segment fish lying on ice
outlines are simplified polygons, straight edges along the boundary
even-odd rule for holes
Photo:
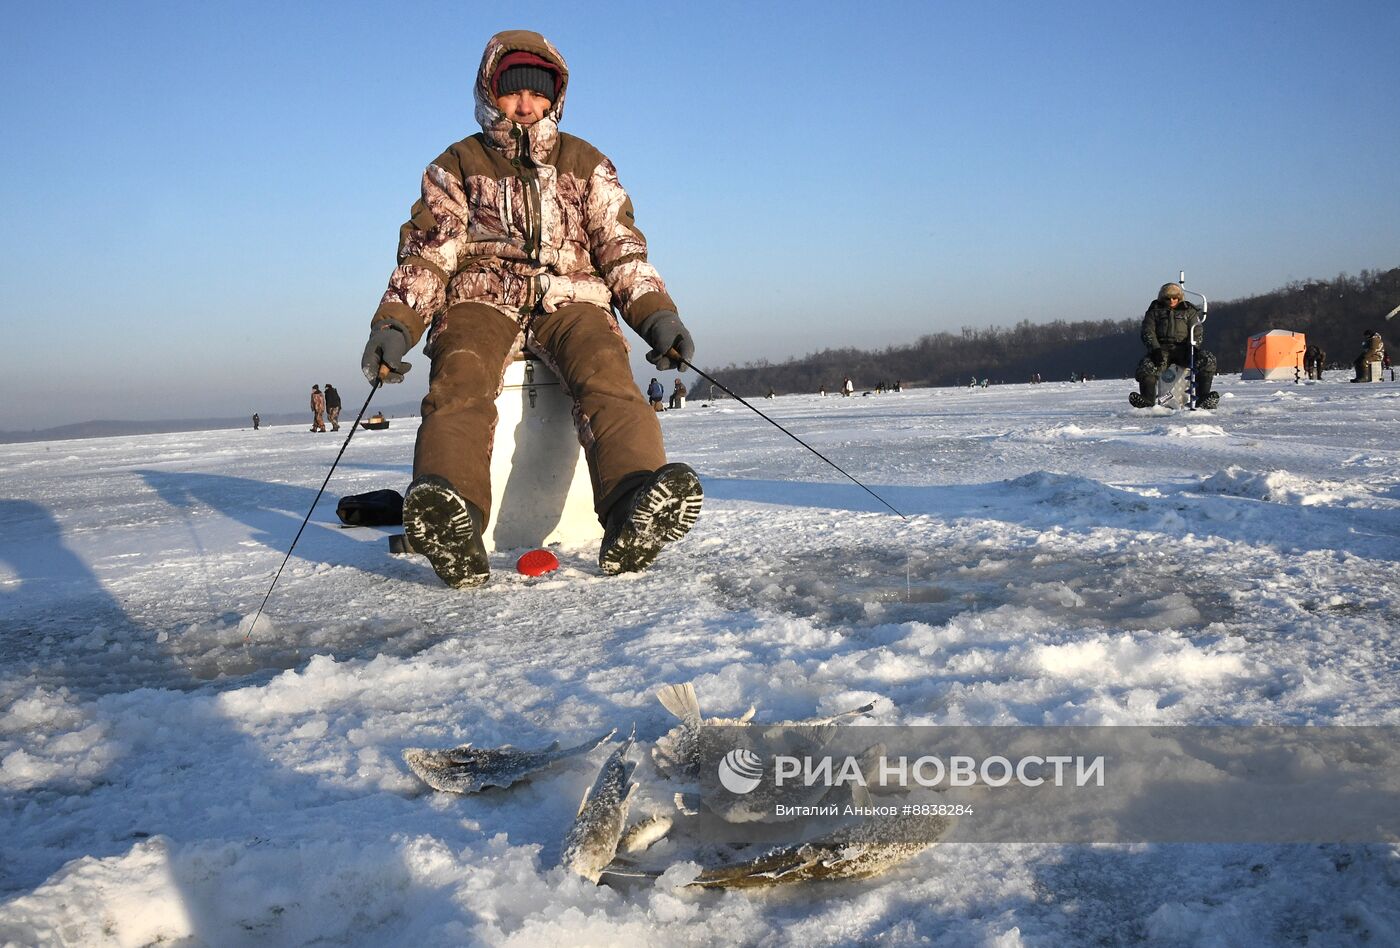
[[[712,774],[720,759],[736,748],[745,746],[744,735],[738,728],[751,725],[757,710],[752,706],[739,718],[702,718],[693,683],[663,686],[656,693],[659,703],[682,722],[657,740],[652,750],[653,761],[658,771],[668,779],[694,783]],[[841,719],[867,713],[876,706],[872,703],[829,717],[799,721],[784,721],[765,724],[766,728],[819,728],[834,724]]]
[[[630,827],[622,834],[617,851],[632,854],[642,852],[666,835],[673,825],[673,821],[669,816],[657,814],[642,820]]]
[[[772,848],[756,858],[703,870],[689,885],[710,888],[748,888],[820,880],[859,879],[877,875],[917,855],[937,842],[953,827],[953,817],[925,816],[887,816],[868,818],[809,841]],[[869,794],[859,789],[854,801],[859,805],[870,806]]]
[[[682,722],[657,740],[651,751],[654,765],[664,778],[692,782],[701,779],[716,766],[718,761],[737,746],[742,735],[726,730],[748,725],[757,710],[752,705],[741,717],[702,719],[693,684],[687,683],[680,685],[665,685],[655,694],[664,708]]]
[[[495,748],[475,748],[470,743],[446,750],[408,748],[403,751],[403,759],[416,775],[435,790],[462,793],[473,793],[489,787],[507,787],[556,762],[594,749],[614,737],[615,729],[601,737],[569,748],[561,749],[558,741],[538,750],[525,750],[506,745]]]
[[[630,780],[637,765],[626,758],[634,743],[634,737],[628,737],[604,762],[593,784],[583,797],[576,818],[565,838],[560,864],[597,884],[601,873],[615,857],[622,837],[632,796],[639,786]]]
[[[777,815],[791,811],[785,808],[817,805],[830,789],[825,784],[788,781],[780,786],[775,778],[772,749],[779,746],[784,753],[798,756],[814,754],[833,738],[837,720],[873,710],[873,703],[831,717],[753,726],[754,709],[737,719],[703,719],[692,683],[663,686],[656,695],[663,706],[682,722],[657,741],[652,753],[657,770],[668,779],[688,786],[691,791],[675,794],[678,810],[694,816],[701,805],[728,822],[771,822],[794,818]],[[731,778],[738,772],[753,783],[748,789],[737,793],[723,786],[725,767]],[[721,786],[712,781],[719,774]]]

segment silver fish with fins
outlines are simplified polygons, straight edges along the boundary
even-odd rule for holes
[[[692,682],[662,686],[655,695],[664,708],[682,722],[657,740],[652,750],[653,761],[658,771],[667,779],[692,782],[710,775],[723,755],[743,744],[741,731],[726,733],[719,728],[753,726],[756,709],[753,705],[739,718],[703,718]],[[773,728],[817,728],[834,724],[844,718],[857,716],[874,710],[875,701],[857,708],[828,717],[796,721],[767,722],[763,726]]]
[[[755,858],[703,869],[686,886],[708,888],[753,888],[805,882],[868,878],[880,874],[912,858],[940,841],[951,829],[956,821],[950,817],[901,815],[896,817],[868,818],[814,839],[767,849]],[[656,879],[662,874],[659,870],[643,868],[625,857],[619,857],[603,873],[620,878]],[[871,797],[864,788],[853,788],[852,801],[856,806],[871,807]]]
[[[672,818],[663,814],[656,814],[641,820],[627,829],[621,837],[618,848],[619,852],[632,854],[643,852],[656,842],[666,836],[673,824]]]
[[[615,729],[602,736],[569,748],[561,748],[558,740],[539,750],[525,750],[509,745],[493,748],[476,748],[470,743],[444,750],[409,748],[404,750],[402,756],[409,768],[433,790],[461,793],[474,793],[489,787],[505,788],[558,761],[590,751],[611,739],[617,733]]]
[[[582,798],[576,817],[565,838],[560,864],[596,884],[603,871],[615,858],[623,835],[632,796],[639,786],[631,780],[637,764],[627,758],[636,738],[634,734],[626,739],[604,762],[592,785]]]
[[[867,878],[881,873],[916,856],[942,839],[953,826],[954,818],[931,816],[890,817],[867,819],[805,842],[776,847],[753,859],[705,869],[688,885],[709,888],[749,888],[811,881]],[[870,806],[870,796],[866,793],[857,797],[857,805]]]
[[[789,782],[781,785],[774,779],[772,754],[775,747],[795,756],[814,754],[831,740],[836,730],[835,721],[873,711],[874,702],[831,717],[760,725],[752,723],[755,711],[752,707],[738,719],[702,718],[693,683],[663,686],[656,695],[664,707],[682,722],[657,741],[652,751],[656,770],[673,782],[682,784],[689,792],[675,793],[676,808],[688,815],[697,815],[701,805],[727,822],[779,822],[793,817],[779,816],[790,807],[812,806],[820,802],[830,788],[818,783]],[[745,762],[750,777],[762,775],[757,784],[744,793],[735,793],[713,782],[722,759],[728,765],[733,758]]]

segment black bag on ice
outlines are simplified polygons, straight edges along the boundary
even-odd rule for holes
[[[339,500],[336,513],[341,522],[347,526],[386,526],[401,525],[403,521],[403,496],[393,489],[382,489],[371,492],[343,497]]]

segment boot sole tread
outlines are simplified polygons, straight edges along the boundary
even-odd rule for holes
[[[459,494],[444,485],[428,483],[412,487],[404,500],[404,527],[412,549],[428,558],[436,574],[448,585],[455,588],[466,588],[481,585],[489,579],[489,561],[470,514]]]
[[[652,563],[665,545],[683,538],[697,521],[703,501],[703,489],[694,471],[682,465],[662,469],[658,478],[638,497],[628,524],[610,546],[600,555],[600,565],[605,573],[612,574],[642,570]]]

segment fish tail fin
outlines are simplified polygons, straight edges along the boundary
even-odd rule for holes
[[[699,720],[700,711],[693,683],[687,682],[683,684],[662,686],[656,693],[656,697],[665,709],[681,720]]]

